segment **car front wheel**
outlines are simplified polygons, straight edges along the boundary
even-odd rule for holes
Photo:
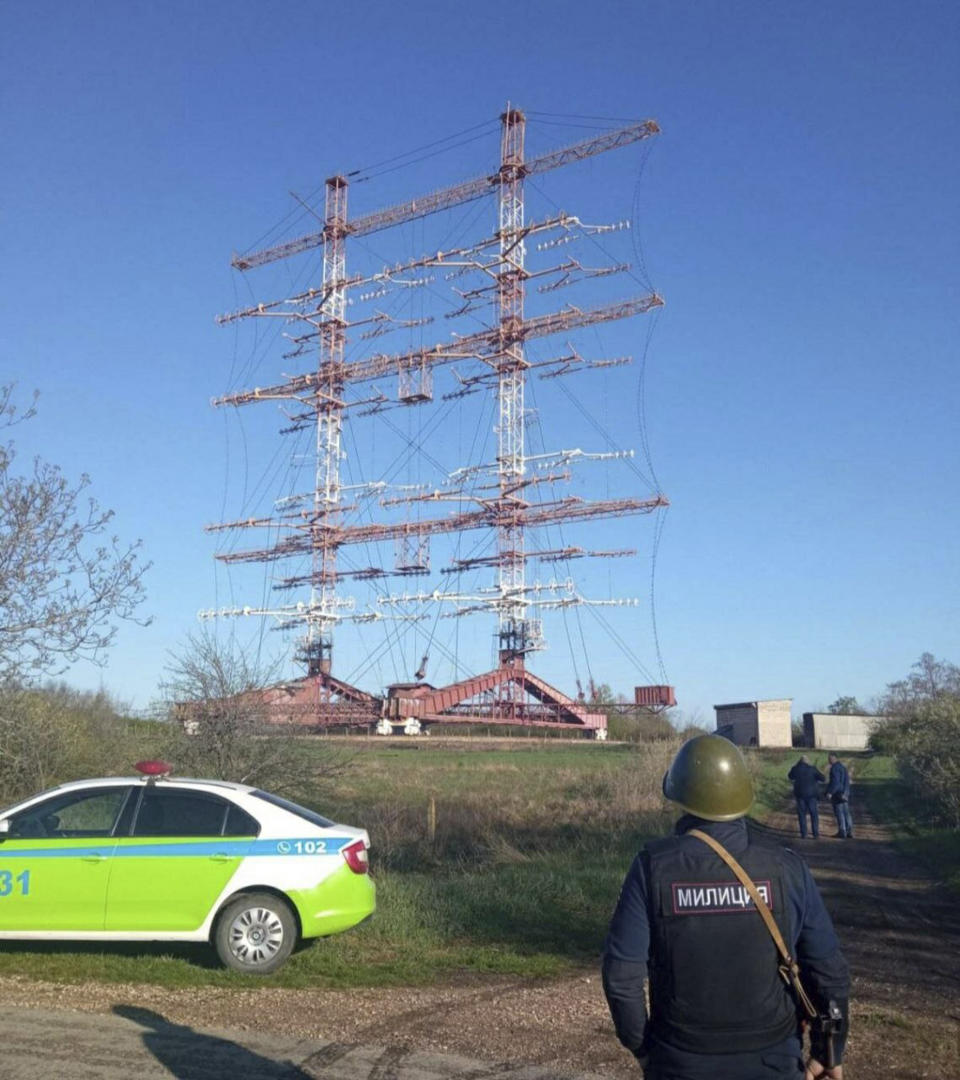
[[[217,922],[213,944],[222,963],[231,969],[251,974],[268,975],[280,968],[287,960],[296,944],[297,934],[296,922],[288,904],[271,893],[249,893],[237,897],[224,908]]]

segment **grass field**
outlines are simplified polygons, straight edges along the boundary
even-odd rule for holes
[[[342,987],[431,983],[462,971],[533,976],[557,975],[596,961],[623,876],[643,839],[663,831],[673,817],[660,796],[660,781],[676,745],[622,746],[535,740],[487,750],[479,743],[437,746],[420,742],[400,746],[358,742],[344,775],[319,785],[309,801],[329,817],[368,828],[372,839],[372,868],[378,888],[378,912],[364,926],[304,948],[271,981],[272,985]],[[173,985],[260,985],[260,981],[220,970],[207,949],[192,947],[7,943],[0,944],[0,973],[71,982],[93,979]],[[305,754],[324,754],[323,741],[305,744]],[[432,799],[436,819],[432,837],[429,811]]]
[[[636,851],[647,837],[664,833],[677,815],[663,802],[659,784],[677,744],[610,745],[530,739],[488,747],[479,739],[473,742],[383,744],[377,740],[350,742],[349,765],[340,777],[322,782],[308,795],[310,804],[334,819],[367,827],[372,837],[372,868],[378,888],[378,909],[371,921],[349,932],[305,947],[270,981],[270,985],[334,987],[428,984],[465,971],[533,977],[559,975],[596,962],[621,881]],[[0,972],[71,983],[91,979],[171,985],[262,985],[261,981],[220,970],[208,949],[196,946],[36,944],[0,944]],[[889,758],[849,754],[859,794],[894,832],[900,845],[940,877],[960,885],[960,845],[957,833],[918,824],[922,809],[908,798]],[[762,751],[748,754],[758,793],[754,817],[790,804],[785,774],[798,751]],[[324,740],[304,741],[303,752],[321,762],[328,748]],[[827,755],[814,753],[811,760],[824,767]]]

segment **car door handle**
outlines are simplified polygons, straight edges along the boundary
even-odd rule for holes
[[[221,853],[216,853],[210,856],[211,861],[220,862],[227,862],[231,860],[232,856],[223,852],[219,852]]]
[[[82,861],[93,863],[100,863],[106,860],[106,856],[98,852],[92,852],[82,856]]]

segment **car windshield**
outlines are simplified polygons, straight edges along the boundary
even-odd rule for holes
[[[331,827],[335,824],[332,820],[328,819],[317,813],[279,796],[260,790],[254,790],[251,794],[273,805],[281,808],[313,824],[323,828]]]

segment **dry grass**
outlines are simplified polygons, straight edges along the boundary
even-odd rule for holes
[[[406,870],[455,866],[514,863],[559,850],[589,846],[607,851],[622,849],[624,842],[660,829],[666,819],[660,783],[678,743],[662,742],[623,749],[598,747],[589,751],[455,752],[361,754],[354,774],[322,795],[319,806],[333,814],[332,800],[337,800],[336,815],[360,822],[369,830],[378,866]]]
[[[400,747],[351,741],[352,767],[340,777],[320,776],[309,802],[328,816],[369,829],[373,870],[378,886],[378,911],[369,923],[298,953],[274,979],[274,985],[343,987],[432,983],[463,971],[526,977],[559,976],[595,963],[624,874],[644,838],[665,832],[673,816],[659,795],[662,776],[676,748],[676,742],[632,746],[576,745],[529,739],[509,746],[412,744]],[[0,951],[0,974],[22,974],[69,982],[89,978],[106,981],[162,983],[169,986],[242,984],[243,978],[215,969],[203,949],[142,945],[111,949],[7,943]],[[328,740],[303,741],[303,755],[324,757]],[[430,802],[435,807],[435,828],[431,836]]]

